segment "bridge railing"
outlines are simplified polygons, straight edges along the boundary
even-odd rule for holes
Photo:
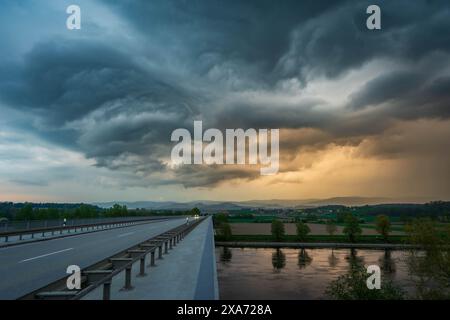
[[[81,271],[81,281],[82,287],[78,290],[71,290],[67,289],[66,281],[67,277],[62,278],[55,282],[22,297],[19,299],[55,299],[59,300],[64,299],[77,300],[81,299],[94,290],[103,286],[102,295],[102,300],[110,300],[111,296],[111,285],[113,278],[125,271],[125,281],[122,290],[132,290],[132,266],[139,261],[139,272],[138,276],[146,276],[145,270],[146,264],[146,257],[150,255],[149,267],[154,267],[156,255],[158,259],[162,259],[163,254],[167,254],[169,250],[173,249],[182,239],[200,223],[206,218],[200,218],[177,227],[149,239],[86,268]]]
[[[23,236],[29,235],[33,239],[38,233],[41,237],[52,236],[59,233],[61,236],[64,232],[68,233],[80,231],[88,231],[108,229],[118,227],[123,227],[147,222],[172,218],[181,218],[178,216],[173,216],[167,217],[163,216],[144,217],[129,219],[125,218],[118,218],[109,220],[105,220],[80,224],[78,224],[69,221],[69,223],[65,225],[61,224],[62,225],[39,227],[5,231],[0,232],[0,239],[7,243],[11,237],[17,236],[19,240],[23,240]]]

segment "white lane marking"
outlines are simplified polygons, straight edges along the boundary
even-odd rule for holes
[[[68,248],[66,249],[65,249],[58,251],[42,255],[34,257],[20,261],[19,263],[21,263],[37,259],[48,256],[56,254],[67,251],[75,249],[73,248]]]
[[[122,237],[136,233],[134,232],[129,232],[127,233],[121,234],[116,237],[120,237],[118,238]]]
[[[16,245],[8,246],[4,247],[0,247],[0,251],[5,250],[10,250],[20,248],[27,246],[31,246],[43,243],[39,241],[33,241],[35,242],[24,243],[20,243]],[[73,236],[69,237],[59,237],[49,238],[44,241],[50,241],[65,240],[77,238],[79,236],[83,236],[97,233],[95,232],[91,233],[77,234],[73,234]],[[169,223],[169,227],[170,226],[172,221],[166,220],[160,220],[156,221],[152,221],[148,223],[143,223],[142,225],[145,225],[151,223]],[[103,231],[106,233],[110,231],[115,231],[114,227],[113,229],[107,229],[101,230],[99,231]],[[180,221],[184,222],[180,224],[181,225],[186,221],[183,219],[173,219],[174,222]],[[144,230],[138,230],[138,232],[148,231],[150,231],[146,229]],[[160,227],[155,225],[156,226],[151,226],[151,229],[154,229],[154,227]],[[136,225],[136,226],[140,226],[141,225]]]

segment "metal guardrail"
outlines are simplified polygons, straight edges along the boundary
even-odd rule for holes
[[[0,217],[0,232],[5,232],[23,230],[39,228],[54,227],[58,227],[64,225],[64,219],[62,218],[55,219],[35,220],[10,220],[4,219],[3,221]],[[141,219],[149,219],[156,218],[156,219],[173,217],[173,215],[150,215],[146,216],[137,216],[115,217],[107,217],[85,218],[66,218],[66,226],[84,225],[88,224],[97,223],[109,223],[121,221],[133,221]]]
[[[79,300],[97,288],[103,285],[103,300],[110,300],[111,294],[111,283],[113,278],[120,273],[125,271],[125,282],[122,290],[133,290],[131,283],[132,279],[132,265],[138,261],[140,262],[139,272],[138,276],[145,276],[145,263],[147,255],[150,254],[150,264],[147,266],[155,266],[155,255],[158,254],[158,259],[162,259],[163,253],[165,254],[176,245],[205,218],[200,218],[191,223],[179,226],[131,247],[116,254],[110,257],[81,270],[81,284],[82,286],[80,290],[68,290],[66,284],[67,276],[22,297],[18,300],[48,299],[55,300]]]
[[[136,219],[130,220],[123,220],[107,222],[90,223],[86,224],[75,225],[57,226],[53,227],[33,228],[21,230],[8,231],[4,232],[0,232],[0,239],[4,239],[4,242],[8,242],[9,238],[13,236],[19,236],[19,240],[22,240],[23,236],[27,235],[31,235],[33,239],[35,234],[41,234],[43,238],[48,232],[52,237],[56,233],[62,234],[66,229],[69,234],[73,229],[75,233],[78,230],[83,231],[108,229],[116,227],[121,227],[138,224],[145,222],[160,220],[169,218],[165,217],[149,217],[147,218]],[[173,218],[180,218],[178,217],[170,217]]]

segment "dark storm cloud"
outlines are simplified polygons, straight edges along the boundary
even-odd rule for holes
[[[398,1],[377,1],[382,10],[382,31],[371,31],[366,28],[366,15],[365,10],[372,1],[350,1],[336,9],[330,10],[308,21],[295,31],[289,52],[280,60],[279,69],[281,74],[285,76],[297,76],[302,79],[307,75],[311,76],[324,75],[331,77],[336,77],[347,71],[361,66],[372,59],[379,57],[413,61],[422,58],[435,51],[450,52],[450,3],[446,1]]]
[[[15,184],[27,186],[35,186],[42,187],[47,186],[49,185],[48,180],[39,180],[21,179],[13,179],[9,181]]]
[[[15,69],[18,74],[14,75],[7,73],[2,74],[1,90],[3,100],[12,105],[32,110],[43,110],[46,114],[46,119],[57,122],[74,120],[97,108],[105,101],[126,95],[128,89],[141,85],[143,77],[132,69],[132,65],[110,48],[91,43],[76,43],[53,41],[53,42],[38,44],[25,58],[24,65]],[[16,81],[9,81],[12,77]],[[134,78],[137,81],[128,81]],[[91,91],[95,89],[96,95]],[[118,84],[122,81],[127,82]],[[118,93],[115,89],[119,89]]]
[[[173,0],[141,1],[132,0],[125,2],[120,2],[113,6],[136,27],[137,32],[145,34],[150,44],[155,41],[169,48],[176,48],[180,53],[183,59],[188,59],[191,64],[192,72],[204,74],[216,65],[229,60],[248,72],[251,66],[258,66],[253,75],[269,82],[271,72],[289,46],[291,33],[296,27],[326,11],[330,10],[347,1],[299,1],[289,0],[278,3],[268,0],[257,1],[221,0],[204,1],[200,0],[187,1]],[[109,0],[104,2],[110,4]]]
[[[215,127],[220,128],[291,128],[314,127],[326,127],[332,120],[336,121],[336,115],[329,112],[317,110],[314,108],[326,105],[325,101],[318,99],[306,99],[300,102],[286,102],[260,101],[256,102],[249,99],[242,99],[241,101],[231,103],[216,112],[211,120]]]
[[[37,44],[30,53],[25,56],[23,65],[8,69],[2,73],[0,80],[1,99],[7,104],[33,112],[42,113],[47,123],[54,125],[76,120],[97,109],[106,103],[110,103],[118,99],[130,98],[151,100],[155,103],[165,103],[165,107],[172,110],[176,107],[174,102],[180,97],[180,93],[174,88],[158,80],[157,76],[150,74],[132,60],[134,59],[106,44],[102,44],[92,41],[67,41],[59,38],[54,41]]]
[[[90,157],[97,158],[99,165],[108,164],[111,157],[126,153],[143,154],[147,155],[150,149],[158,150],[155,145],[168,142],[171,131],[178,127],[193,114],[196,106],[191,105],[195,98],[183,93],[182,90],[159,80],[157,75],[143,68],[130,57],[108,45],[87,41],[68,41],[58,40],[38,44],[24,59],[23,65],[7,68],[8,72],[3,72],[0,78],[0,98],[8,105],[32,115],[33,119],[38,119],[37,127],[32,128],[42,136],[54,141],[77,148]]]
[[[193,166],[182,166],[175,169],[176,179],[166,181],[166,183],[182,183],[184,187],[188,188],[191,187],[213,187],[218,185],[223,181],[235,179],[250,180],[257,179],[260,175],[259,167],[253,165],[252,169],[241,167],[240,168],[232,165],[218,166],[213,166],[195,165]]]
[[[349,106],[355,109],[360,109],[372,105],[376,105],[394,100],[402,100],[417,89],[423,82],[423,75],[417,74],[409,71],[407,72],[394,72],[382,75],[366,83],[361,90],[350,96],[351,102]]]
[[[419,119],[425,117],[450,117],[449,101],[450,76],[443,74],[450,50],[450,2],[444,1],[377,1],[382,9],[382,31],[368,31],[365,26],[366,8],[372,1],[234,1],[203,0],[181,1],[169,0],[147,1],[129,0],[114,4],[110,1],[101,2],[132,26],[129,43],[108,39],[89,38],[77,39],[47,39],[34,45],[19,65],[0,65],[0,99],[6,106],[22,111],[34,120],[26,125],[34,132],[50,140],[76,149],[97,162],[97,166],[134,173],[140,178],[155,172],[172,172],[176,177],[151,183],[181,183],[187,186],[214,186],[224,180],[237,178],[252,179],[259,176],[259,171],[193,166],[172,170],[164,164],[171,150],[170,133],[177,128],[192,128],[192,120],[203,119],[206,127],[227,128],[314,128],[324,133],[310,143],[322,146],[329,142],[341,144],[358,144],[365,135],[378,135],[388,128],[392,119]],[[321,77],[338,81],[350,71],[363,67],[376,58],[403,65],[400,69],[387,70],[354,88],[347,105],[335,107],[334,102],[321,97],[294,100],[277,98],[290,95],[289,91],[282,88],[283,81],[296,80],[304,88]],[[300,144],[294,141],[285,141],[283,152],[295,152]],[[439,58],[431,69],[418,66],[422,60],[433,59],[433,55]],[[251,90],[255,95],[238,95]]]
[[[366,113],[361,113],[360,117],[356,116],[357,123],[362,124],[366,121],[370,121],[383,125],[387,124],[386,119],[393,119],[412,120],[424,118],[439,118],[444,119],[450,117],[450,76],[436,76],[432,74],[417,73],[413,71],[402,72],[393,72],[382,75],[366,83],[361,89],[350,96],[350,102],[347,106],[352,110],[364,109],[370,107],[375,107],[375,109]],[[384,127],[380,127],[375,132],[381,132]],[[363,116],[365,120],[361,119]]]

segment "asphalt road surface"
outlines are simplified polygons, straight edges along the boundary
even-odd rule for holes
[[[153,222],[146,224],[77,235],[69,237],[14,246],[4,248],[0,248],[0,299],[16,299],[30,292],[40,288],[67,275],[66,270],[69,265],[78,265],[82,269],[121,251],[184,223],[185,218]]]

